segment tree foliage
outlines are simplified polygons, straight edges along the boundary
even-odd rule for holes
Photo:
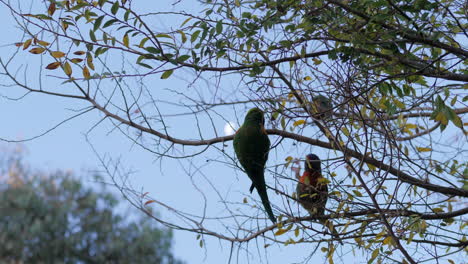
[[[269,225],[248,201],[239,205],[219,195],[226,205],[227,217],[205,219],[204,215],[181,214],[191,220],[170,223],[182,229],[240,244],[262,237],[274,243],[288,245],[313,243],[318,246],[306,254],[314,254],[322,241],[330,245],[321,248],[325,257],[332,261],[339,247],[326,232],[310,225],[310,218],[298,209],[292,186],[296,184],[289,167],[312,149],[323,157],[331,188],[327,213],[323,218],[331,220],[347,246],[366,252],[367,261],[413,263],[466,256],[466,240],[468,183],[466,154],[467,72],[466,2],[455,0],[371,0],[303,0],[202,0],[196,8],[191,1],[176,1],[176,11],[168,11],[131,1],[51,1],[26,13],[13,1],[0,0],[14,15],[26,36],[16,44],[18,51],[9,59],[2,58],[3,74],[25,91],[75,99],[89,104],[82,112],[98,111],[130,139],[159,158],[203,159],[203,153],[210,154],[214,160],[237,168],[233,153],[224,146],[233,136],[219,136],[216,127],[255,105],[269,113],[268,132],[275,140],[272,149],[276,156],[269,161],[269,187],[276,191],[275,215],[281,215],[279,225]],[[50,70],[53,79],[64,83],[60,89],[36,87],[16,76],[14,62],[27,56],[26,51],[41,57],[45,64],[37,66]],[[324,114],[313,102],[319,95],[329,98],[332,108]],[[187,84],[167,89],[160,89],[165,80],[184,80]],[[164,28],[154,21],[168,21],[171,26]],[[136,205],[144,203],[142,194],[134,199]],[[196,131],[197,136],[182,134],[182,130]],[[239,214],[233,207],[242,208]],[[204,203],[217,203],[212,199]]]
[[[2,186],[0,190],[0,242],[2,246],[0,250],[0,262],[5,263],[168,263],[182,263],[175,259],[171,252],[172,234],[169,229],[159,227],[145,217],[132,221],[115,212],[118,202],[115,195],[103,189],[98,191],[85,186],[76,179],[69,173],[58,171],[50,173],[43,173],[26,169],[20,160],[12,159],[1,165],[9,167],[2,167]]]

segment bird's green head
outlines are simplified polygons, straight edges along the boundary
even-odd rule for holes
[[[245,122],[251,123],[255,123],[263,125],[265,124],[264,113],[263,111],[257,108],[251,108],[246,115],[245,120]]]

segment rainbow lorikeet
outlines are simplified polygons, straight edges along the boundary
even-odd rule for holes
[[[247,113],[243,124],[237,131],[234,137],[233,144],[235,152],[240,163],[251,180],[252,184],[250,188],[251,193],[255,187],[260,197],[263,205],[271,221],[275,224],[276,220],[274,215],[268,198],[264,174],[265,166],[268,156],[270,145],[270,141],[264,127],[265,120],[263,111],[257,108],[252,108]]]
[[[328,189],[327,180],[322,175],[321,162],[318,156],[314,154],[308,154],[304,163],[305,171],[299,178],[296,191],[299,203],[308,211],[311,216],[320,216],[324,215],[326,205],[328,196]],[[331,222],[324,220],[320,220],[321,223],[329,228],[333,236],[334,236],[341,242],[338,235]]]

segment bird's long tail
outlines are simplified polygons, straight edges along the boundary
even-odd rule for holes
[[[342,246],[343,244],[343,243],[338,233],[334,227],[333,223],[331,221],[327,220],[320,220],[320,223],[328,228],[334,238],[334,240],[338,241]]]
[[[258,186],[255,186],[261,199],[263,205],[267,213],[270,220],[274,223],[276,223],[276,219],[272,211],[272,210],[267,193],[266,187],[264,183],[263,185]]]

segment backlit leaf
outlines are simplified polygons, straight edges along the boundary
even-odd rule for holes
[[[44,52],[45,50],[45,48],[36,47],[38,48],[34,48],[28,51],[31,53],[34,54],[40,54]]]
[[[123,45],[127,47],[128,49],[129,45],[129,39],[128,34],[125,34],[123,38]]]
[[[303,119],[299,120],[298,120],[293,123],[294,128],[295,127],[300,125],[305,124],[305,120]]]
[[[433,150],[431,148],[423,147],[416,147],[416,150],[419,152],[428,152]]]
[[[72,72],[72,70],[71,65],[67,62],[65,62],[64,66],[63,64],[63,69],[66,75],[71,76]]]
[[[83,75],[85,79],[89,79],[90,77],[90,72],[87,66],[84,66],[83,69]]]
[[[55,62],[48,64],[46,67],[46,69],[51,70],[57,69],[61,64],[60,62]]]
[[[173,71],[174,70],[169,70],[165,71],[161,76],[161,79],[166,79],[170,77],[172,75]]]
[[[31,44],[33,39],[29,39],[25,41],[23,45],[23,50],[27,49]]]
[[[53,1],[49,6],[48,10],[48,14],[51,16],[55,13],[56,9],[56,5]]]
[[[60,51],[53,51],[55,52],[51,52],[51,56],[55,58],[61,58],[65,56],[65,53],[64,53]]]

